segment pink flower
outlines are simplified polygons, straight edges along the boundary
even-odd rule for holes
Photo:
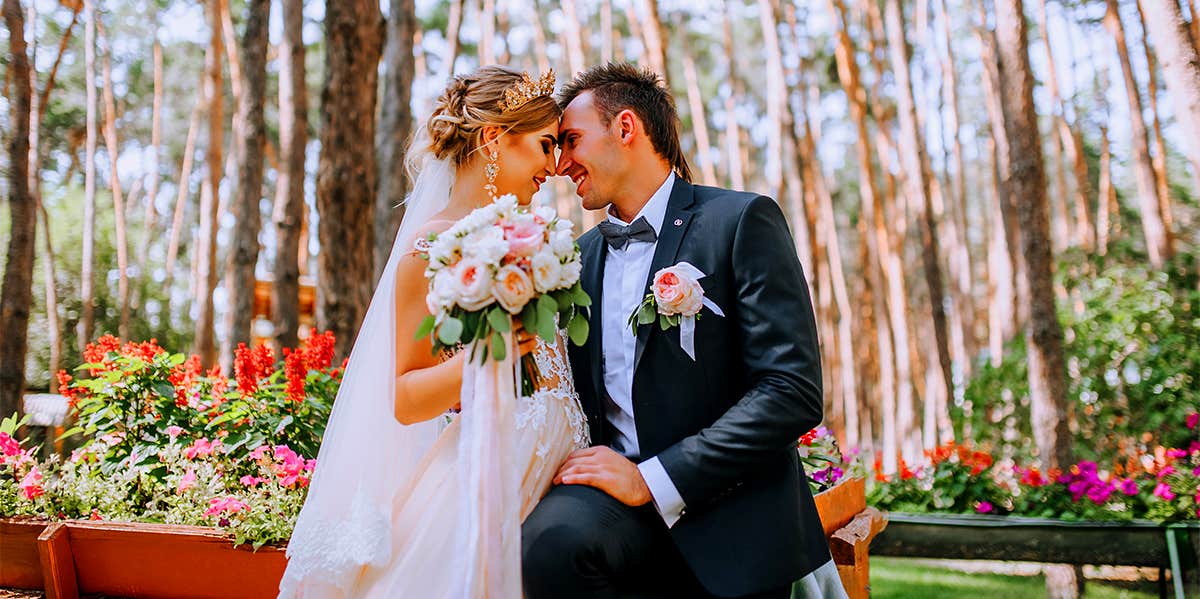
[[[1166,454],[1168,458],[1175,459],[1182,458],[1187,456],[1188,452],[1184,450],[1176,449],[1169,449]]]
[[[543,245],[545,227],[532,219],[521,219],[521,221],[509,227],[504,227],[504,237],[508,241],[510,251],[518,256],[531,256]]]
[[[166,429],[166,433],[173,439],[179,436],[183,431],[182,427],[172,425]]]
[[[41,474],[36,467],[32,467],[18,485],[27,500],[32,500],[44,494],[44,491],[41,485],[43,478]]]
[[[250,487],[252,488],[265,481],[264,479],[250,475],[247,475],[240,478],[239,481],[243,486]]]
[[[1136,496],[1139,490],[1136,481],[1131,478],[1125,479],[1120,483],[1120,491],[1127,496]]]
[[[177,486],[177,494],[182,494],[187,490],[196,486],[197,481],[197,477],[193,469],[189,469],[180,480]]]
[[[1159,483],[1156,487],[1153,493],[1156,496],[1168,501],[1173,500],[1176,496],[1167,483]]]
[[[1188,429],[1195,429],[1198,423],[1200,425],[1200,412],[1193,412],[1187,416],[1186,421],[1186,425]]]
[[[1175,472],[1175,468],[1172,466],[1166,466],[1158,472],[1157,476],[1158,480],[1161,480],[1167,476],[1171,475]]]
[[[19,443],[10,435],[8,433],[0,432],[0,454],[7,456],[13,456],[21,453],[21,449]]]
[[[693,316],[699,312],[703,305],[703,289],[697,279],[677,265],[659,270],[655,275],[653,280],[652,289],[660,314],[673,315]]]
[[[990,513],[994,511],[994,506],[990,502],[982,501],[977,504],[976,508],[976,512],[980,514],[985,514]]]
[[[226,513],[236,513],[250,508],[247,504],[233,497],[226,497],[224,498],[213,498],[209,500],[210,508],[205,512],[204,516],[214,516]]]
[[[103,520],[103,519],[98,511],[99,510],[93,509],[90,515],[89,519],[92,520],[96,521]]]
[[[209,440],[202,438],[196,440],[189,448],[185,450],[185,456],[189,459],[194,459],[198,457],[204,457],[209,456],[221,449],[221,444],[220,440],[207,441]]]
[[[454,267],[453,276],[453,285],[457,304],[464,309],[470,311],[480,310],[493,302],[492,291],[492,280],[486,264],[481,259],[468,257],[463,259]]]
[[[495,285],[492,290],[493,295],[503,308],[511,314],[516,314],[520,312],[534,295],[535,290],[533,281],[527,273],[516,265],[508,265],[499,269],[496,275]]]
[[[271,449],[267,446],[263,445],[256,448],[250,452],[249,457],[254,460],[258,460],[263,458],[267,453]]]

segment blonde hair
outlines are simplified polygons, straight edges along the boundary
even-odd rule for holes
[[[562,111],[553,98],[547,95],[533,99],[516,110],[505,112],[500,108],[507,89],[521,81],[523,73],[505,66],[491,65],[478,68],[472,73],[456,76],[438,98],[421,137],[414,144],[415,153],[427,152],[437,159],[448,159],[457,168],[468,162],[474,152],[483,146],[483,129],[488,126],[496,126],[507,132],[520,134],[538,130],[558,120]]]

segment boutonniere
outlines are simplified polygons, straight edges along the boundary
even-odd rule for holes
[[[661,269],[655,273],[651,289],[637,309],[630,316],[628,321],[635,334],[638,326],[650,324],[656,321],[664,332],[673,326],[679,326],[681,348],[695,361],[695,322],[704,306],[719,316],[724,317],[723,311],[713,302],[704,296],[704,291],[698,280],[707,275],[688,262],[681,262],[673,266]]]

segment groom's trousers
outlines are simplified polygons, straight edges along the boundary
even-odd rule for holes
[[[524,522],[522,529],[524,590],[527,599],[617,599],[712,598],[701,586],[677,550],[663,521],[652,504],[634,508],[623,504],[600,490],[584,485],[559,485],[553,487]],[[787,599],[790,595],[790,586],[738,599]]]

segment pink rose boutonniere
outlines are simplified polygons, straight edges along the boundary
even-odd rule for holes
[[[651,287],[651,293],[647,294],[637,310],[629,318],[629,323],[636,335],[637,327],[658,321],[660,328],[665,331],[674,326],[679,326],[681,348],[695,361],[695,322],[704,306],[720,317],[724,317],[723,311],[713,302],[705,297],[699,280],[707,275],[688,262],[680,262],[673,266],[656,271]]]

